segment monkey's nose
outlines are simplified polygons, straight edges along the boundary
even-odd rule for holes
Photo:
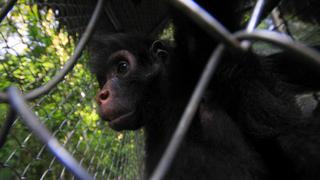
[[[101,90],[98,94],[96,100],[99,105],[103,104],[103,102],[107,101],[108,98],[110,93],[109,92],[108,90]]]

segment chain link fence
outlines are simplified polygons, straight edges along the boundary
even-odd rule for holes
[[[0,122],[2,128],[0,132],[0,179],[75,179],[142,179],[143,163],[143,132],[127,132],[117,133],[108,129],[106,124],[98,118],[94,111],[96,104],[92,101],[98,87],[86,66],[86,62],[90,55],[83,49],[91,34],[94,27],[107,32],[124,31],[132,31],[149,34],[163,28],[166,21],[166,10],[157,11],[160,15],[158,19],[149,20],[134,27],[134,21],[127,20],[129,14],[119,14],[115,1],[107,1],[103,7],[102,0],[96,2],[83,0],[77,1],[22,1],[9,0],[0,2]],[[258,0],[248,20],[248,25],[246,30],[231,35],[220,24],[193,1],[176,0],[171,2],[175,7],[187,14],[222,42],[220,46],[215,50],[199,82],[187,108],[195,110],[208,82],[225,47],[231,47],[245,52],[251,44],[252,40],[266,42],[271,50],[280,48],[297,54],[310,63],[320,67],[320,57],[319,53],[291,40],[297,39],[310,44],[318,44],[320,40],[294,32],[296,24],[291,22],[290,18],[296,20],[292,16],[287,19],[279,15],[280,9],[273,11],[263,26],[269,29],[287,33],[291,36],[285,36],[276,32],[255,30],[256,26],[260,23],[266,2],[262,0]],[[152,179],[161,179],[165,173],[187,128],[190,123],[195,111],[185,111],[177,130]],[[145,21],[143,14],[153,14],[152,8],[160,9],[164,6],[150,3],[145,6],[135,6],[135,1],[129,2],[125,8],[134,9],[132,19],[139,21]],[[253,50],[258,52],[267,46],[254,45]],[[103,23],[95,23],[99,15],[104,16]],[[311,26],[315,27],[308,34],[319,32],[319,26]],[[314,99],[319,100],[319,95],[315,93]],[[297,34],[308,38],[304,39],[295,35]],[[266,26],[272,18],[270,25]],[[271,52],[260,52],[267,54]]]

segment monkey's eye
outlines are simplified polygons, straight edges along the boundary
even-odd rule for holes
[[[124,61],[122,61],[118,63],[117,69],[117,73],[119,74],[123,74],[123,75],[127,73],[129,69],[129,65],[128,62]]]

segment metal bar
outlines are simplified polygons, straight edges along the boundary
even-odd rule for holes
[[[61,70],[46,84],[33,90],[25,95],[25,99],[27,100],[31,100],[36,98],[48,92],[55,86],[64,79],[65,75],[71,71],[77,62],[82,53],[83,50],[86,44],[90,38],[100,15],[101,14],[104,0],[98,0],[98,1],[92,16],[87,26],[85,31],[82,35],[80,40],[77,46],[74,51],[73,56],[69,59]],[[0,103],[1,101],[5,102],[8,102],[8,96],[4,93],[0,93]]]
[[[248,24],[246,28],[247,33],[248,32],[252,32],[255,29],[258,24],[259,21],[265,5],[266,4],[266,0],[258,0],[255,6],[252,14]]]
[[[201,99],[207,87],[216,68],[218,64],[220,58],[225,48],[224,44],[220,44],[215,50],[212,54],[208,62],[194,91],[184,112],[176,129],[166,150],[159,163],[151,176],[150,180],[159,180],[163,179],[170,166],[173,159],[176,154],[181,143],[184,138],[187,131],[190,125],[195,114]]]
[[[7,118],[1,129],[0,134],[0,149],[2,148],[4,144],[9,133],[13,123],[14,123],[16,117],[16,113],[10,109],[7,115]]]
[[[26,99],[30,100],[38,97],[48,92],[61,81],[62,81],[67,73],[71,71],[77,62],[80,57],[85,46],[91,36],[97,21],[102,11],[103,4],[104,0],[98,0],[97,4],[95,8],[92,16],[87,26],[85,31],[82,35],[80,40],[75,50],[73,55],[66,63],[59,73],[54,76],[48,83],[34,90],[27,94],[26,95]]]
[[[320,53],[317,51],[302,44],[292,40],[291,37],[284,34],[282,34],[275,32],[264,30],[256,30],[250,33],[243,31],[236,33],[235,36],[236,37],[241,40],[260,40],[274,44],[299,56],[301,56],[301,62],[308,63],[312,64],[315,68],[319,68],[319,72],[320,70]]]
[[[0,24],[7,15],[16,3],[18,1],[16,0],[9,0],[0,11]]]
[[[258,24],[258,23],[260,20],[261,15],[262,15],[265,4],[265,0],[258,0],[255,6],[252,14],[248,24],[247,25],[246,30],[247,32],[251,32],[255,29]],[[242,43],[241,41],[241,46],[246,49],[250,48],[251,44],[251,42],[247,41],[243,41]]]
[[[191,18],[193,19],[195,23],[196,23],[211,35],[212,37],[217,38],[222,41],[228,46],[232,47],[235,49],[241,50],[240,42],[237,41],[227,29],[205,10],[201,7],[195,2],[191,0],[171,0],[170,2],[177,8],[179,9]]]
[[[40,121],[36,115],[29,109],[22,95],[17,88],[13,87],[9,87],[8,91],[8,95],[11,106],[21,117],[21,119],[25,125],[29,128],[42,143],[46,144],[48,148],[61,163],[74,175],[79,179],[88,180],[93,179],[85,170],[84,168],[80,166],[78,162],[70,155],[68,151],[65,150],[46,128]]]

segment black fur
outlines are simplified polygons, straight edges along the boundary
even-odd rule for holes
[[[303,74],[293,75],[294,69],[285,70],[285,64],[278,64],[278,59],[286,63],[291,57],[284,53],[268,57],[260,57],[251,53],[241,54],[233,52],[226,52],[201,102],[196,115],[165,179],[286,179],[320,179],[320,131],[319,120],[311,118],[303,118],[294,100],[295,93],[304,88],[316,89],[320,87],[314,84],[317,80],[304,79]],[[153,44],[154,40],[134,35],[116,34],[108,37],[100,35],[91,46],[91,52],[93,56],[91,63],[93,71],[97,77],[103,92],[109,90],[111,95],[116,88],[123,97],[112,97],[98,96],[98,103],[104,105],[106,100],[114,102],[120,101],[130,107],[124,110],[113,110],[119,112],[135,112],[128,121],[112,127],[117,130],[144,128],[146,136],[146,177],[150,176],[167,146],[201,72],[210,54],[218,43],[192,22],[180,14],[173,12],[176,29],[176,47],[172,47],[169,43],[163,42],[159,45]],[[229,7],[233,10],[247,1],[198,1],[212,12],[231,32],[241,28],[236,15],[219,8]],[[115,75],[106,71],[106,64],[110,61],[114,61],[113,55],[120,50],[127,50],[135,57],[136,67],[126,75]],[[122,59],[129,59],[129,54]],[[110,75],[113,79],[109,85]],[[223,3],[231,3],[230,7]],[[102,112],[102,117],[108,118]]]

